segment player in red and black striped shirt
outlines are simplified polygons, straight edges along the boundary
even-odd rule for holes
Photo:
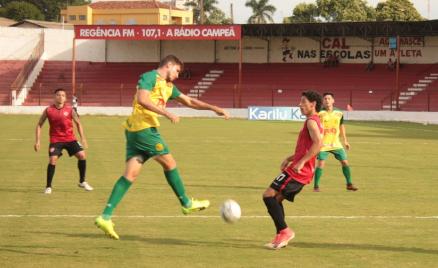
[[[281,167],[282,173],[276,177],[268,189],[263,193],[263,199],[268,211],[274,222],[277,230],[274,240],[266,245],[269,249],[279,249],[286,246],[290,240],[294,238],[295,234],[287,225],[285,221],[285,215],[282,202],[285,199],[293,203],[295,196],[301,191],[304,186],[312,181],[314,175],[316,156],[319,152],[322,145],[323,128],[318,116],[322,103],[322,98],[318,93],[311,91],[307,91],[302,94],[300,105],[301,113],[307,117],[303,127],[298,138],[294,154],[288,157],[282,162]]]
[[[55,92],[55,99],[54,104],[45,109],[40,118],[36,128],[36,141],[34,147],[35,151],[39,152],[40,146],[41,128],[46,120],[48,118],[50,127],[49,163],[47,169],[47,182],[44,194],[51,194],[52,190],[52,182],[55,171],[55,168],[58,158],[62,156],[62,150],[65,149],[71,157],[73,154],[78,160],[78,166],[80,178],[78,186],[88,191],[94,190],[85,180],[86,166],[86,155],[82,146],[77,140],[74,133],[73,122],[74,122],[81,138],[82,143],[85,148],[87,147],[87,143],[82,126],[77,113],[72,107],[66,104],[66,93],[64,89],[57,89]]]

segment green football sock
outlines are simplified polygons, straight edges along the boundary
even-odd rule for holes
[[[123,176],[121,176],[114,186],[112,192],[105,208],[102,214],[102,216],[105,220],[109,220],[111,217],[113,213],[113,211],[121,200],[132,184],[132,182],[127,179]]]
[[[346,180],[347,184],[352,184],[351,171],[350,167],[348,166],[343,166],[342,169],[344,175]]]
[[[178,198],[182,206],[186,207],[190,206],[191,201],[190,200],[186,195],[184,185],[180,176],[177,168],[168,171],[164,171],[165,176],[167,180],[167,181],[173,190],[175,194]]]
[[[318,188],[319,187],[319,183],[323,172],[323,169],[318,167],[315,170],[314,186],[314,188]]]

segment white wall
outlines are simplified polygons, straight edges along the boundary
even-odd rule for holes
[[[346,120],[373,121],[386,121],[413,122],[427,124],[438,124],[438,112],[408,112],[386,111],[346,111],[344,114]],[[116,115],[125,116],[130,115],[132,111],[132,107],[79,107],[78,112],[83,115]],[[0,106],[0,114],[41,114],[46,107],[44,106]],[[212,111],[200,111],[187,108],[168,108],[169,111],[183,117],[217,117]],[[232,118],[248,119],[248,109],[226,109],[230,114]]]
[[[242,39],[243,47],[243,61],[249,63],[264,63],[268,62],[279,63],[318,63],[321,55],[322,61],[330,53],[338,53],[341,63],[368,63],[371,59],[370,55],[373,42],[375,47],[374,58],[374,63],[386,63],[389,57],[395,57],[380,36],[371,40],[354,37],[309,38],[305,37],[275,37],[270,39],[269,46],[267,40],[251,37],[246,37]],[[160,55],[174,54],[180,57],[184,62],[199,62],[208,63],[216,61],[222,63],[234,63],[239,61],[238,41],[216,41],[216,49],[214,41],[162,41],[160,50],[160,41],[117,41],[91,40],[76,40],[76,59],[80,61],[113,62],[158,62]],[[0,60],[15,60],[26,59],[38,40],[39,29],[27,29],[8,27],[0,27]],[[72,57],[72,48],[73,30],[45,29],[45,50],[48,60],[70,61]],[[420,44],[403,44],[402,49],[401,63],[420,63],[425,64],[438,63],[438,36],[434,37],[425,37]],[[268,48],[270,53],[268,60]]]
[[[62,61],[68,61],[72,59],[72,50],[74,33],[73,30],[49,29],[45,29],[45,50],[47,54],[47,60]],[[100,62],[105,61],[105,40],[76,40],[76,60],[81,61],[93,61]]]
[[[8,27],[0,27],[0,60],[27,60],[31,53],[33,49],[39,41],[39,34],[41,33],[41,29],[27,29]]]
[[[190,62],[209,63],[214,62],[214,41],[162,41],[162,56],[173,54],[180,58],[183,62]]]
[[[159,62],[159,41],[129,41],[107,40],[107,61],[112,62]]]

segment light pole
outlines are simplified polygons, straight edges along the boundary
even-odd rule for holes
[[[204,24],[204,0],[200,0],[200,24]]]

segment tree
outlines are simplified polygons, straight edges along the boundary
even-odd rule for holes
[[[315,4],[311,4],[301,3],[294,7],[293,16],[284,18],[284,23],[302,23],[315,22],[319,22],[320,20],[318,19],[319,15],[319,11],[317,6]]]
[[[269,0],[248,0],[245,4],[246,7],[250,7],[252,9],[253,15],[249,17],[248,22],[248,23],[253,24],[265,24],[269,22],[274,22],[272,17],[276,9],[273,5],[268,4]]]
[[[370,6],[368,6],[365,0],[317,0],[317,7],[320,12],[320,16],[329,22],[355,21],[371,21],[375,20],[375,13],[374,9]]]
[[[5,5],[5,17],[12,19],[16,21],[21,21],[26,19],[43,20],[44,20],[44,16],[38,8],[34,5],[30,3],[13,1]]]
[[[409,0],[387,0],[389,1],[379,3],[376,8],[376,17],[378,21],[418,21],[423,19],[419,13],[413,5]]]
[[[66,0],[68,1],[62,0],[27,0],[23,2],[35,5],[44,16],[45,20],[52,21],[59,21],[60,10],[67,7],[67,5],[86,5],[91,3],[91,0]],[[0,6],[4,7],[9,3],[13,2],[18,0],[0,0]]]
[[[218,8],[214,5],[218,4],[217,0],[203,0],[203,8],[204,14],[202,22],[203,21],[204,22],[208,21],[208,17],[214,12],[217,12]],[[193,9],[194,21],[196,24],[201,24],[201,6],[200,0],[193,0],[184,4],[186,5],[184,6],[190,7]]]
[[[232,23],[231,18],[227,18],[225,14],[222,10],[218,9],[217,9],[213,11],[212,11],[208,17],[206,22],[208,23],[206,24],[230,24]]]

